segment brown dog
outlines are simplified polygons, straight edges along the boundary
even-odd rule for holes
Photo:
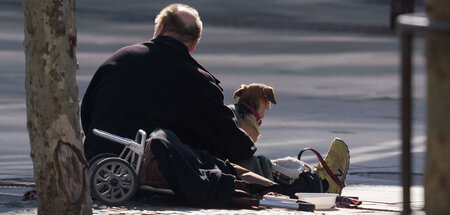
[[[259,83],[253,83],[249,85],[242,84],[239,89],[235,91],[233,99],[239,98],[238,103],[228,106],[233,110],[235,114],[238,119],[238,126],[244,130],[252,139],[256,143],[257,140],[260,134],[258,128],[261,124],[264,117],[264,113],[266,109],[270,108],[270,103],[276,104],[273,88],[269,86]]]

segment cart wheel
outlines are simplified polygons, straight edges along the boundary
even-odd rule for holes
[[[119,205],[127,201],[133,197],[138,187],[138,180],[137,175],[133,167],[126,161],[120,158],[114,157],[106,158],[101,160],[94,166],[90,176],[90,186],[91,194],[94,198],[107,205]]]
[[[102,159],[110,157],[119,157],[115,154],[111,153],[101,153],[103,154],[99,154],[90,159],[89,162],[88,177],[90,180],[92,171],[94,169],[98,162],[100,162]]]

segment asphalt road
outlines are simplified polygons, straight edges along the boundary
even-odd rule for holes
[[[184,1],[198,9],[205,25],[205,30],[198,48],[191,54],[222,81],[227,103],[233,103],[232,94],[242,83],[261,82],[274,87],[278,103],[267,112],[261,130],[257,153],[273,158],[284,156],[296,156],[299,150],[305,147],[312,147],[325,154],[333,137],[337,136],[345,140],[349,146],[351,154],[350,174],[347,180],[348,184],[399,185],[400,160],[399,115],[399,39],[389,28],[389,1],[359,0],[336,1],[332,0],[270,1],[205,1]],[[29,142],[27,133],[24,80],[25,62],[22,43],[23,39],[23,15],[20,1],[4,0],[0,4],[0,107],[0,180],[32,180],[32,165],[29,155]],[[96,68],[117,49],[125,45],[150,39],[153,32],[153,20],[157,12],[171,1],[151,1],[137,0],[130,2],[103,0],[78,0],[77,5],[77,22],[78,38],[77,57],[80,67],[77,77],[81,99]],[[413,152],[414,171],[418,179],[414,183],[420,185],[425,151],[425,73],[422,41],[416,39],[414,65],[414,139]],[[307,162],[315,163],[313,156],[304,156]]]

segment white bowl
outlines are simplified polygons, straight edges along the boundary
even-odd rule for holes
[[[295,193],[299,200],[312,203],[315,204],[315,209],[329,209],[334,207],[338,194],[332,193]]]

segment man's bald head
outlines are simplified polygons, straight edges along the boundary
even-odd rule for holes
[[[199,16],[198,12],[193,8],[187,5],[181,4],[171,4],[162,10],[158,15],[155,20],[155,36],[159,35],[168,35],[174,37],[184,43],[189,44],[195,47],[201,37],[202,29],[202,23]]]

